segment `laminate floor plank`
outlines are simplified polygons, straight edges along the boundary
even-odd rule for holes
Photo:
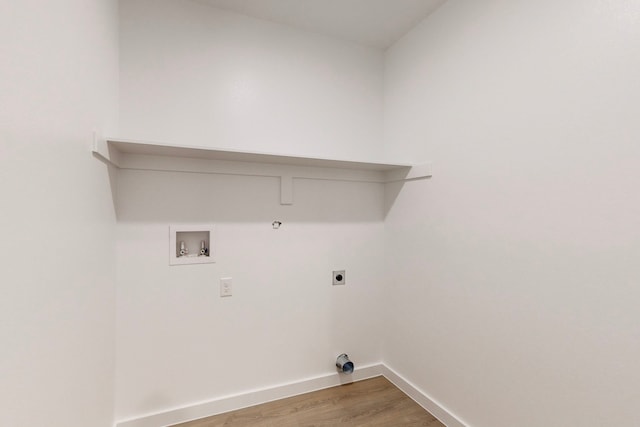
[[[259,405],[177,425],[172,427],[328,427],[333,426],[356,427],[446,427],[382,376],[350,384],[334,387]]]

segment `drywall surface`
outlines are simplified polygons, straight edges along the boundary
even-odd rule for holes
[[[294,206],[280,206],[280,184],[277,178],[122,170],[118,179],[118,263],[116,418],[122,420],[333,372],[336,355],[346,351],[358,365],[377,363],[380,359],[379,313],[383,271],[383,188],[380,184],[294,179]],[[121,1],[120,134],[128,138],[167,141],[179,144],[362,160],[379,159],[382,153],[382,52],[368,48],[223,11],[194,1]],[[169,224],[215,223],[215,265],[168,266]],[[219,298],[219,278],[233,277],[233,297]],[[331,271],[347,269],[347,286],[332,287]],[[282,221],[282,228],[273,230],[272,221]]]
[[[383,361],[475,427],[501,427],[639,425],[640,419],[636,406],[640,375],[636,365],[640,355],[638,306],[640,302],[640,204],[637,194],[640,177],[640,122],[637,117],[640,94],[640,6],[637,2],[589,0],[550,1],[498,0],[479,2],[451,0],[386,53],[385,140],[389,155],[434,160],[434,179],[405,183],[386,216],[386,264],[392,266],[389,284],[396,290],[387,301],[390,315]]]
[[[178,144],[333,157],[376,159],[382,155],[382,52],[377,50],[225,11],[188,0],[129,0],[121,2],[121,96],[120,101],[121,135],[128,138],[174,142]]]
[[[294,179],[295,205],[281,206],[279,178],[122,170],[118,179],[118,209],[117,420],[134,418],[227,396],[333,373],[336,356],[346,351],[358,367],[380,361],[380,318],[384,262],[383,188],[381,184]],[[169,266],[169,224],[214,224],[215,228],[212,250],[216,264]],[[233,277],[233,296],[220,298],[219,278]],[[346,269],[346,286],[332,286],[332,271]],[[279,230],[271,227],[274,220],[283,222]]]
[[[0,178],[2,243],[0,251],[0,425],[15,427],[45,426],[56,427],[111,427],[113,422],[115,350],[114,346],[115,324],[115,218],[107,170],[103,164],[92,157],[90,150],[93,130],[108,130],[116,124],[118,63],[117,2],[101,0],[65,0],[53,2],[27,1],[2,2],[0,7]]]

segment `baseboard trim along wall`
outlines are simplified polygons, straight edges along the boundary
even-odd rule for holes
[[[115,427],[164,427],[256,405],[293,396],[315,391],[355,381],[359,381],[383,375],[410,397],[440,420],[448,427],[467,427],[461,421],[436,402],[391,369],[380,363],[357,368],[353,374],[347,376],[343,374],[333,373],[310,378],[300,381],[283,384],[268,388],[253,390],[245,393],[227,396],[212,400],[130,419],[118,421]]]
[[[445,407],[422,391],[409,381],[401,376],[388,366],[381,364],[381,369],[382,375],[402,391],[413,400],[448,427],[470,427],[470,425],[464,422]]]

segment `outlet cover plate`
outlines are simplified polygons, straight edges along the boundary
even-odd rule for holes
[[[220,278],[220,297],[229,297],[233,295],[233,282],[231,277],[227,277],[225,278]]]

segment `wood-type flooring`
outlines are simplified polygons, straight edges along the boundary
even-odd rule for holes
[[[376,427],[394,427],[407,426],[446,427],[386,379],[382,376],[366,380],[309,393],[230,412],[180,424],[173,427],[218,427],[222,426],[243,427],[324,427],[330,426],[361,427],[367,426]]]

